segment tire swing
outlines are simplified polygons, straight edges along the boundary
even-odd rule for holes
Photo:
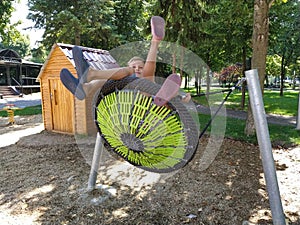
[[[178,96],[169,101],[166,106],[158,106],[153,103],[153,96],[157,93],[161,86],[150,81],[143,79],[129,77],[116,81],[110,80],[103,86],[95,101],[95,122],[104,145],[107,150],[135,166],[151,172],[164,173],[175,171],[185,166],[193,157],[197,148],[199,138],[198,133],[198,128],[194,120]]]

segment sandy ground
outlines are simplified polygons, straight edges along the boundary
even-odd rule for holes
[[[1,141],[0,154],[0,225],[35,224],[142,224],[175,224],[236,225],[257,224],[272,224],[271,213],[258,146],[229,139],[225,139],[216,158],[205,171],[200,163],[202,152],[206,145],[208,137],[202,139],[194,159],[185,167],[175,173],[162,175],[146,172],[113,158],[106,152],[102,159],[97,182],[97,189],[91,192],[86,191],[90,168],[89,162],[93,151],[93,142],[88,141],[79,143],[73,136],[51,133],[42,130],[41,115],[16,118],[17,123],[12,126],[7,126],[7,118],[0,118],[0,137]],[[287,149],[281,148],[273,148],[278,180],[285,215],[290,224],[300,224],[300,146],[295,146]]]

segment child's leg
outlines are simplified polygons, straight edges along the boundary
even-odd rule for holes
[[[159,106],[163,106],[164,105],[174,97],[178,94],[178,91],[180,87],[181,83],[181,79],[179,75],[175,74],[170,74],[164,82],[162,86],[155,96],[154,99],[154,103]]]
[[[143,69],[143,78],[147,79],[153,82],[154,82],[154,79],[156,67],[156,61],[157,53],[158,49],[159,41],[153,41],[152,39],[151,43],[150,48],[148,52],[147,58]]]
[[[75,78],[68,69],[64,68],[65,69],[62,69],[60,73],[60,77],[61,81],[66,88],[77,98],[80,100],[81,100],[85,99],[86,95],[85,90],[84,92],[83,87],[79,81],[79,79]]]
[[[143,72],[143,77],[150,80],[154,83],[154,79],[156,67],[156,62],[158,47],[160,42],[164,37],[165,33],[164,26],[165,28],[165,23],[164,19],[158,16],[153,16],[151,19],[151,26],[152,38],[150,48],[147,57],[144,67]]]
[[[110,79],[115,80],[119,80],[123,78],[131,75],[134,74],[134,69],[129,67],[120,67],[122,68],[117,68],[105,70],[98,70],[91,68],[87,71],[86,77],[86,81],[87,83],[92,81],[95,80],[106,80]]]
[[[75,46],[72,50],[74,60],[78,77],[78,78],[82,84],[87,83],[94,80],[112,79],[117,80],[121,79],[134,73],[134,69],[127,67],[121,68],[117,68],[105,70],[98,70],[91,68],[89,64],[84,58],[83,53],[81,48],[77,46]]]
[[[84,91],[87,97],[88,96],[90,95],[90,93],[94,93],[98,90],[102,88],[105,83],[106,83],[107,79],[99,79],[97,80],[93,80],[88,83],[86,83],[82,84],[82,88]]]

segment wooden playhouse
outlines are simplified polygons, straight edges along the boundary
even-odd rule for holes
[[[91,135],[96,134],[97,129],[95,125],[93,113],[93,106],[94,92],[84,100],[78,100],[64,87],[60,80],[60,72],[62,68],[66,68],[70,70],[73,75],[77,77],[75,66],[73,59],[72,52],[73,45],[72,45],[58,43],[53,45],[52,49],[38,76],[40,83],[42,100],[43,118],[44,126],[46,130],[56,132],[71,134],[78,134]],[[91,48],[81,47],[85,58],[93,68],[102,70],[105,69],[114,68],[118,66],[115,60],[108,51]]]

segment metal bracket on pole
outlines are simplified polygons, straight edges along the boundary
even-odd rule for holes
[[[274,225],[285,225],[285,217],[281,201],[277,178],[275,165],[272,150],[267,122],[263,102],[261,89],[258,77],[258,73],[256,69],[245,71],[249,93],[250,102],[255,124],[257,138],[261,154],[263,169],[265,176],[266,184],[269,197],[270,206]]]

